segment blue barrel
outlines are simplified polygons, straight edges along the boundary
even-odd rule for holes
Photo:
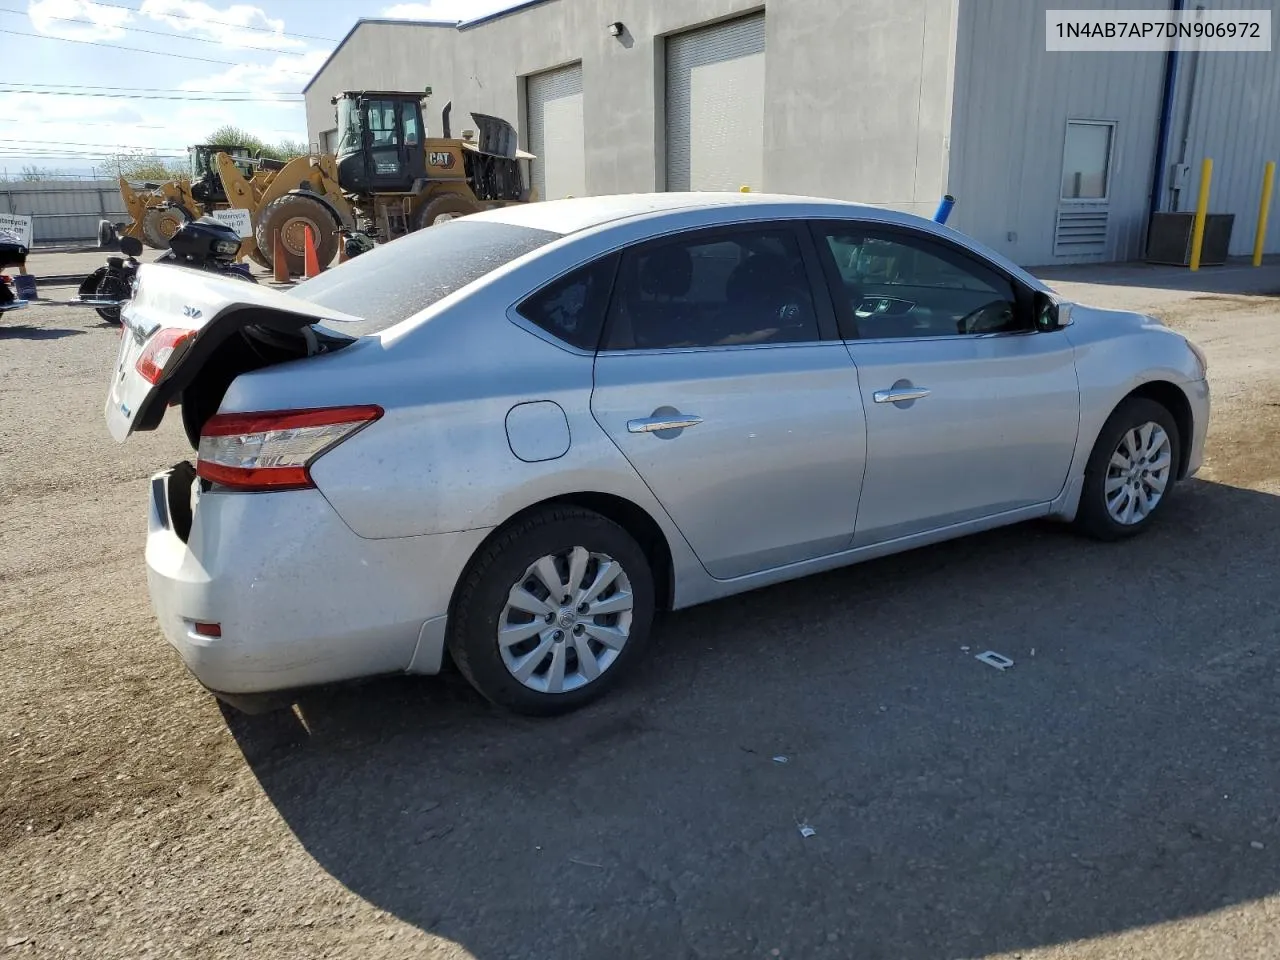
[[[932,219],[940,224],[945,224],[955,204],[955,198],[948,194],[942,198]]]

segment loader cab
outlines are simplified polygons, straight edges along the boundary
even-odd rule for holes
[[[253,176],[253,165],[249,148],[237,145],[219,145],[205,144],[188,147],[191,195],[202,204],[227,202],[225,189],[213,159],[217,153],[224,152],[234,159],[247,179]]]
[[[412,191],[415,181],[425,176],[426,166],[424,141],[426,133],[421,108],[423,93],[375,92],[345,92],[334,100],[338,112],[339,141],[336,154],[339,184],[344,191],[364,195],[378,193],[407,193]]]

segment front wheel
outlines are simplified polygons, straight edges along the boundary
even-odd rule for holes
[[[653,575],[644,552],[624,529],[599,514],[570,506],[538,511],[498,534],[476,557],[460,585],[449,624],[448,648],[459,670],[480,693],[494,703],[523,714],[549,715],[571,711],[601,696],[626,675],[647,641],[654,615]]]
[[[1181,438],[1174,418],[1164,406],[1147,398],[1130,398],[1118,407],[1104,425],[1087,464],[1076,526],[1086,534],[1100,540],[1113,541],[1132,536],[1146,529],[1165,506],[1176,482],[1181,452]]]

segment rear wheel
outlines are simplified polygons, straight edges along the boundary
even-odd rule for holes
[[[332,262],[337,253],[339,224],[328,208],[317,199],[298,194],[287,194],[269,203],[262,212],[255,229],[255,238],[258,250],[271,268],[274,264],[276,231],[280,234],[290,275],[304,274],[305,229],[311,227],[320,267],[324,268]]]
[[[166,250],[173,235],[186,223],[193,219],[192,215],[180,206],[150,207],[144,215],[142,227],[145,241],[148,245],[156,249]]]
[[[415,220],[415,229],[423,229],[446,221],[478,212],[482,209],[477,203],[460,194],[442,194],[430,200],[420,208]]]
[[[107,271],[99,280],[94,291],[93,296],[100,299],[115,300],[125,300],[129,294],[127,282],[120,276]],[[121,307],[99,307],[94,310],[103,320],[112,325],[119,325],[121,318]]]
[[[450,654],[462,674],[488,700],[519,713],[550,715],[574,710],[603,695],[631,669],[648,638],[654,614],[654,590],[651,570],[644,552],[624,529],[601,515],[577,508],[559,507],[539,511],[505,529],[483,548],[462,580],[450,619],[448,642]]]
[[[1112,541],[1135,535],[1148,527],[1154,517],[1163,510],[1173,490],[1180,461],[1181,441],[1175,420],[1166,408],[1153,400],[1138,397],[1126,400],[1113,412],[1101,431],[1086,467],[1083,489],[1075,523],[1078,529],[1097,539]]]

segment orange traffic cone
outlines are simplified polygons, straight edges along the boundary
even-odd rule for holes
[[[304,277],[309,278],[315,277],[321,272],[312,228],[309,224],[304,226]]]
[[[279,230],[275,230],[274,235],[273,266],[273,277],[276,282],[284,283],[289,282],[290,278],[286,253]]]

